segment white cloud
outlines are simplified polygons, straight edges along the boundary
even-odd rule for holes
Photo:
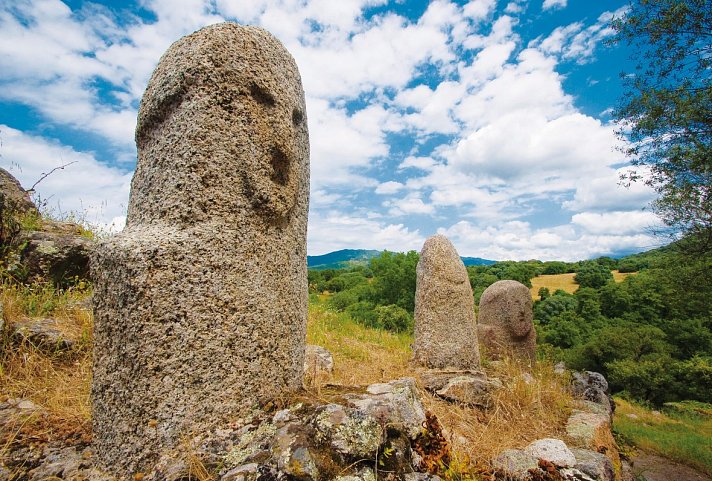
[[[628,210],[641,209],[655,198],[655,191],[643,182],[636,182],[627,187],[621,184],[620,177],[631,169],[627,168],[620,168],[618,169],[608,169],[599,176],[591,177],[582,177],[576,181],[576,190],[573,198],[563,203],[564,208],[572,210],[599,211]],[[646,178],[646,169],[639,169],[639,174]]]
[[[634,234],[660,226],[659,218],[652,213],[647,211],[613,211],[615,212],[598,213],[586,212],[575,214],[572,218],[572,223],[582,227],[587,232],[593,234],[600,234],[619,235]]]
[[[579,229],[572,225],[564,225],[552,228],[536,229],[526,222],[512,221],[484,227],[480,227],[467,221],[461,221],[449,227],[439,229],[439,233],[448,236],[458,247],[458,252],[464,256],[473,256],[496,260],[526,260],[531,259],[572,261],[625,252],[645,250],[657,246],[655,238],[648,234],[615,232],[611,233],[590,233]]]
[[[564,8],[567,6],[567,0],[544,0],[544,1],[542,5],[542,10],[544,10]]]
[[[424,202],[418,193],[412,192],[405,197],[400,199],[387,200],[383,205],[390,208],[389,211],[389,215],[396,217],[404,215],[415,214],[432,214],[435,210],[433,205]]]
[[[75,163],[52,173],[38,184],[35,190],[42,200],[47,201],[47,208],[56,215],[65,215],[70,214],[89,223],[106,226],[115,221],[122,224],[125,217],[132,174],[109,166],[99,161],[91,154],[79,152],[70,147],[38,137],[29,135],[5,125],[0,125],[0,136],[2,140],[1,159],[3,168],[9,171],[20,181],[24,188],[28,189],[44,175],[54,168],[73,162]]]
[[[402,183],[394,181],[388,181],[378,185],[375,190],[376,194],[388,195],[393,194],[403,189],[405,187]]]
[[[421,157],[409,156],[402,161],[398,168],[400,170],[411,168],[415,168],[427,171],[431,170],[437,163],[430,157]]]
[[[418,230],[411,230],[403,224],[398,224],[382,222],[377,219],[372,219],[347,215],[340,212],[328,212],[326,213],[310,213],[308,236],[308,242],[311,255],[318,255],[339,249],[350,248],[375,249],[380,250],[385,249],[398,252],[420,249],[424,240]]]

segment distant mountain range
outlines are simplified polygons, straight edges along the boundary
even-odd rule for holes
[[[379,256],[382,251],[375,250],[353,249],[343,249],[322,255],[314,256],[307,256],[307,260],[308,268],[321,270],[326,269],[337,269],[347,267],[354,265],[366,265],[371,258]],[[484,259],[476,257],[461,257],[465,266],[476,265],[490,265],[495,263],[496,261]]]

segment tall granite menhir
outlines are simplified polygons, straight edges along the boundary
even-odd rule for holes
[[[184,438],[227,422],[272,397],[302,386],[307,306],[306,237],[309,183],[308,136],[303,89],[296,63],[280,42],[265,30],[225,23],[205,28],[175,42],[161,58],[141,102],[136,131],[138,164],[132,183],[126,230],[101,244],[93,258],[95,331],[94,377],[92,389],[94,448],[103,467],[121,477],[149,469],[161,452],[177,446]]]
[[[462,370],[477,369],[480,364],[475,318],[473,294],[466,269],[455,248],[445,236],[436,235],[425,240],[417,267],[416,283],[414,357],[415,363],[425,367],[439,369],[450,368]]]

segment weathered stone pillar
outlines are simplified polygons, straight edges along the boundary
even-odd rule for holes
[[[233,419],[271,398],[302,386],[307,306],[306,237],[309,184],[309,150],[304,95],[296,63],[280,42],[263,29],[226,23],[206,27],[174,43],[162,57],[142,98],[136,132],[138,163],[132,183],[126,230],[100,245],[93,260],[95,333],[94,374],[92,389],[94,446],[101,465],[120,477],[149,469],[161,451],[176,447],[182,439]]]
[[[536,331],[533,324],[532,298],[529,289],[519,282],[511,280],[502,280],[490,285],[483,293],[480,299],[478,322],[478,333],[484,356],[489,359],[500,359],[505,356],[510,356],[518,360],[529,362],[534,362],[536,354]]]
[[[415,363],[425,367],[438,369],[449,368],[464,370],[479,368],[480,361],[475,321],[474,301],[473,294],[465,266],[454,247],[445,236],[436,235],[426,240],[422,249],[417,267],[417,277],[415,307],[415,337],[413,346]]]

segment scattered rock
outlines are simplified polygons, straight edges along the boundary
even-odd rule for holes
[[[304,363],[305,380],[309,381],[314,380],[324,377],[327,377],[333,373],[334,363],[332,354],[326,349],[320,346],[312,345],[306,345]]]
[[[615,475],[613,464],[609,458],[602,454],[591,450],[572,448],[571,450],[576,459],[576,464],[574,467],[597,481],[614,481]]]
[[[554,368],[554,372],[559,375],[563,375],[568,371],[564,362],[559,362],[555,364]]]
[[[85,280],[89,279],[90,273],[89,264],[94,242],[71,231],[71,226],[68,230],[50,231],[31,231],[22,233],[19,237],[19,243],[26,246],[20,251],[20,261],[26,272],[27,279],[34,282],[45,280],[50,281],[56,285],[64,286],[72,284],[78,279]]]
[[[441,477],[427,473],[420,473],[414,472],[416,473],[408,473],[404,475],[404,481],[441,481]]]
[[[566,434],[580,446],[595,448],[597,439],[601,433],[610,429],[610,419],[607,414],[578,410],[574,410],[567,421],[566,426]]]
[[[45,410],[28,399],[16,398],[9,398],[0,403],[0,428],[11,430],[23,424],[29,417],[43,416],[47,413]]]
[[[466,269],[455,248],[445,236],[437,235],[426,240],[422,249],[417,267],[415,307],[415,333],[413,347],[414,360],[416,364],[429,368],[475,369],[479,367],[480,360],[475,321],[474,298]]]
[[[514,449],[507,449],[498,455],[494,460],[492,464],[494,468],[502,471],[509,479],[518,480],[528,479],[530,471],[538,469],[538,459],[535,457],[523,451]]]
[[[384,434],[383,428],[376,419],[359,410],[335,404],[329,404],[318,410],[314,422],[317,433],[317,439],[324,442],[328,442],[334,450],[353,459],[374,459]]]
[[[347,400],[359,410],[384,424],[402,431],[407,434],[410,440],[414,440],[422,432],[426,417],[424,408],[419,398],[419,395],[414,378],[403,378],[387,383],[372,384],[368,386],[366,394],[345,396]]]
[[[536,332],[533,321],[532,299],[528,288],[519,282],[511,280],[502,280],[490,285],[483,293],[480,299],[478,323],[478,336],[484,355],[489,359],[500,359],[506,356],[529,363],[534,362],[536,353]]]
[[[136,130],[138,161],[132,184],[125,230],[99,243],[93,256],[95,340],[92,397],[94,446],[102,466],[116,475],[127,476],[155,464],[162,453],[176,449],[184,432],[206,433],[290,391],[301,389],[304,381],[304,345],[307,311],[306,232],[309,184],[308,133],[303,90],[295,60],[275,37],[260,28],[229,23],[213,24],[175,42],[162,57],[149,82],[140,105]]]
[[[447,400],[457,403],[485,407],[489,406],[491,398],[491,392],[502,387],[502,383],[497,379],[482,379],[478,377],[465,375],[452,378],[448,382],[444,387],[436,391],[437,395]]]
[[[574,395],[583,399],[606,406],[611,414],[615,408],[615,404],[611,398],[608,383],[602,374],[590,371],[585,371],[581,372],[574,372],[572,380],[572,390]]]
[[[0,168],[0,213],[5,216],[8,211],[12,214],[17,213],[22,214],[33,211],[37,213],[37,209],[31,198],[29,192],[24,189],[16,178],[5,169]]]
[[[533,442],[526,447],[524,451],[535,458],[544,460],[552,463],[559,467],[572,467],[576,465],[576,458],[563,441],[557,439],[547,438],[539,440]]]
[[[22,321],[13,323],[11,327],[11,334],[14,342],[19,343],[26,342],[43,351],[50,354],[72,350],[76,344],[76,340],[69,337],[58,328],[59,322],[53,319],[26,319]]]

